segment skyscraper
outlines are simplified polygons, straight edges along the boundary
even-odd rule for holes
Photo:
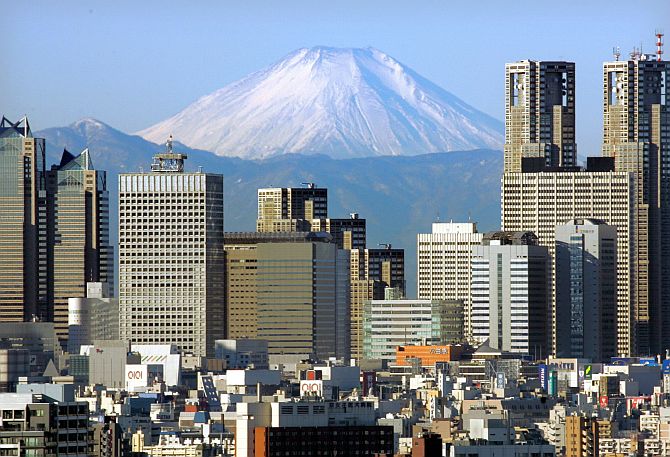
[[[33,137],[27,117],[14,123],[3,117],[0,123],[0,322],[19,322],[37,317],[43,320],[49,320],[47,284],[46,212],[45,150],[45,140]]]
[[[214,340],[224,338],[225,330],[224,283],[223,176],[217,174],[184,172],[185,155],[172,152],[172,140],[168,140],[168,152],[155,155],[151,173],[128,173],[119,175],[119,285],[120,337],[133,343],[176,344],[180,350],[199,356],[214,355]]]
[[[327,239],[321,240],[308,238],[302,242],[262,243],[257,244],[257,337],[268,341],[268,353],[280,360],[295,362],[313,356],[324,361],[330,357],[349,359],[349,251],[337,249],[336,245]]]
[[[576,164],[577,153],[575,139],[575,66],[573,62],[563,62],[526,60],[506,64],[506,105],[505,118],[506,130],[504,150],[505,155],[504,166],[505,172],[522,172],[522,157],[541,158],[547,166],[571,166]]]
[[[606,360],[617,355],[616,341],[617,305],[616,269],[617,267],[616,228],[596,219],[573,219],[556,227],[555,269],[556,291],[557,357],[586,358],[596,361]]]
[[[632,317],[631,287],[634,279],[631,275],[630,262],[634,254],[634,246],[630,243],[634,206],[634,187],[632,174],[624,172],[563,169],[533,173],[504,173],[502,179],[501,223],[504,231],[532,231],[537,235],[539,244],[549,248],[550,254],[554,257],[556,227],[568,220],[579,218],[593,218],[600,219],[615,227],[617,232],[617,353],[631,355],[634,351],[632,330],[630,324]],[[552,316],[552,337],[554,350],[556,346],[556,318],[554,301]]]
[[[536,359],[545,357],[549,351],[551,287],[551,262],[548,249],[537,244],[537,237],[531,232],[490,232],[485,235],[480,246],[473,247],[472,258],[472,282],[471,287],[472,299],[471,312],[472,338],[480,343],[488,341],[491,347],[499,350],[533,355]]]
[[[47,172],[48,220],[47,229],[48,243],[49,301],[52,311],[51,316],[59,338],[65,346],[68,336],[68,299],[74,297],[86,297],[86,282],[101,282],[106,284],[109,289],[113,291],[113,255],[109,240],[109,211],[106,173],[94,169],[88,148],[76,157],[65,150],[60,163]]]
[[[614,157],[616,170],[635,173],[635,195],[636,203],[634,229],[631,235],[636,252],[632,265],[635,281],[633,291],[635,330],[638,354],[654,354],[670,347],[670,233],[670,99],[667,95],[667,87],[670,82],[670,62],[660,60],[660,56],[647,56],[635,51],[627,61],[605,62],[603,69],[603,105],[604,111],[603,156]]]
[[[417,234],[418,280],[418,299],[459,300],[464,301],[465,311],[464,333],[466,338],[470,338],[471,334],[470,313],[471,296],[470,292],[472,247],[480,245],[483,235],[477,232],[476,223],[445,223],[440,222],[432,224],[432,234]]]

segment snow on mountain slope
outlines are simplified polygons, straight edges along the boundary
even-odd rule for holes
[[[316,48],[299,49],[278,62],[201,98],[174,116],[137,133],[149,141],[161,144],[171,134],[179,141],[191,147],[212,151],[221,156],[236,156],[249,159],[259,159],[286,153],[325,154],[338,158],[389,155],[409,155],[481,148],[500,148],[503,140],[501,123],[467,104],[382,52],[372,48],[360,49]]]

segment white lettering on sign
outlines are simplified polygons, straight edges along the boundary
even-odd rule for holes
[[[437,347],[439,348],[431,348],[429,352],[431,353],[429,354],[448,354],[449,352],[449,348],[441,348]]]

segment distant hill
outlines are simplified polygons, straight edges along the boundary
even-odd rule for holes
[[[489,150],[427,154],[415,156],[390,156],[344,159],[336,160],[324,155],[310,155],[290,154],[257,161],[220,157],[212,153],[177,145],[174,149],[188,154],[187,169],[194,170],[201,165],[205,171],[224,174],[225,227],[227,231],[250,231],[255,229],[257,187],[300,186],[302,182],[312,182],[329,189],[329,214],[333,217],[348,217],[350,212],[357,212],[368,221],[368,247],[376,247],[377,243],[389,243],[406,250],[408,286],[409,293],[415,293],[416,260],[416,233],[430,231],[430,225],[438,216],[442,220],[465,220],[469,217],[478,222],[481,230],[499,228],[500,175],[502,170],[502,155],[499,151]],[[90,148],[93,166],[108,172],[113,228],[115,234],[117,203],[117,173],[148,169],[152,155],[164,150],[164,146],[149,142],[137,136],[126,134],[94,119],[84,119],[65,127],[44,129],[33,134],[47,139],[48,165],[59,161],[64,147],[75,153],[86,147]]]
[[[149,141],[162,142],[171,134],[188,146],[208,150],[222,156],[261,159],[284,154],[326,154],[334,158],[410,155],[488,148],[499,149],[503,142],[503,127],[501,122],[469,105],[455,95],[438,86],[382,51],[372,48],[338,48],[319,46],[295,50],[274,64],[249,75],[197,100],[177,114],[137,133]]]

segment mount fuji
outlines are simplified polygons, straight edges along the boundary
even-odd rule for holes
[[[171,133],[180,142],[192,148],[211,151],[220,156],[232,156],[247,159],[261,159],[290,153],[307,154],[326,154],[336,159],[375,156],[408,155],[486,148],[500,149],[503,142],[503,128],[501,122],[476,109],[381,51],[371,48],[362,49],[315,47],[297,50],[270,66],[245,77],[201,98],[174,116],[136,133],[149,141],[162,144]]]

